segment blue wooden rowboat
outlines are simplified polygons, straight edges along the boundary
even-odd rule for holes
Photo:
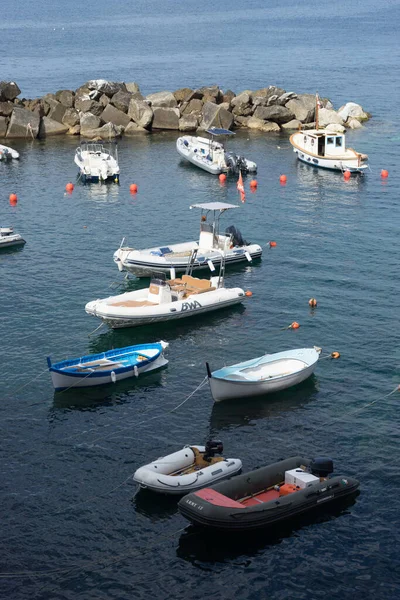
[[[47,360],[54,388],[58,391],[72,387],[85,387],[106,384],[134,376],[160,368],[168,363],[163,354],[164,349],[168,346],[167,342],[162,341],[155,343],[143,344],[115,349],[97,354],[88,355],[78,358],[65,360],[53,364],[48,356]]]

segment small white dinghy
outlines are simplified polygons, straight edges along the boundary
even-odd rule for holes
[[[163,355],[164,350],[169,346],[167,342],[162,341],[155,343],[143,344],[115,349],[104,352],[66,360],[56,363],[52,363],[50,357],[46,357],[53,384],[56,391],[79,387],[85,387],[108,384],[134,376],[138,377],[141,373],[151,371],[165,366],[168,362]]]
[[[232,136],[236,134],[230,130],[212,127],[206,131],[211,135],[211,138],[206,138],[188,135],[182,136],[177,139],[176,148],[181,157],[202,169],[212,174],[217,175],[223,173],[248,173],[257,171],[257,164],[241,156],[226,151],[223,144],[214,139],[215,136]]]
[[[243,466],[241,460],[233,458],[225,458],[215,455],[223,453],[223,444],[218,440],[209,440],[205,446],[189,445],[178,451],[154,461],[137,469],[133,476],[134,481],[139,484],[140,488],[166,494],[178,494],[182,495],[195,490],[212,485],[218,481],[229,477],[239,472]]]
[[[149,287],[89,302],[85,307],[86,312],[101,319],[112,328],[130,327],[147,324],[175,320],[209,312],[235,305],[245,300],[245,291],[240,288],[224,288],[223,267],[222,261],[220,275],[206,279],[200,279],[184,273],[181,278],[167,280],[164,273],[160,273],[152,278]],[[192,256],[192,262],[196,255],[196,250]]]
[[[209,364],[206,363],[210,387],[214,401],[218,402],[235,398],[248,398],[282,390],[300,383],[312,375],[322,349],[315,347],[313,348],[302,348],[271,354],[266,354],[260,357],[230,366],[211,372]]]
[[[0,249],[5,248],[9,248],[15,246],[20,246],[25,244],[26,242],[19,233],[14,233],[13,227],[0,227]]]
[[[14,159],[18,159],[20,155],[19,154],[18,152],[10,147],[5,146],[1,144],[0,145],[0,160],[5,160],[3,161]]]
[[[109,180],[119,183],[119,175],[120,171],[118,163],[117,147],[115,143],[110,144],[108,151],[103,144],[94,142],[81,142],[81,146],[76,149],[74,160],[79,169],[79,177],[83,183],[102,182]]]

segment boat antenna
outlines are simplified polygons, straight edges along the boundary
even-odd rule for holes
[[[319,111],[320,105],[321,107],[319,96],[317,91],[316,93],[316,97],[315,116],[315,127],[317,131],[319,128]]]

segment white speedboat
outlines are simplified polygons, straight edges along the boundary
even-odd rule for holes
[[[103,144],[95,142],[82,142],[80,147],[76,149],[74,160],[79,169],[79,176],[82,182],[105,182],[108,180],[118,183],[120,170],[118,163],[117,147],[115,143],[111,143],[108,151]]]
[[[53,385],[56,391],[79,387],[88,387],[113,383],[133,376],[137,377],[142,373],[151,371],[165,366],[168,362],[163,355],[163,351],[168,347],[168,343],[162,341],[155,343],[143,344],[110,350],[105,352],[62,361],[57,363],[52,363],[50,357],[47,357],[48,366],[51,374]]]
[[[245,292],[240,288],[224,288],[223,277],[220,271],[220,275],[206,279],[200,279],[187,274],[172,280],[166,280],[165,274],[161,273],[151,279],[149,287],[102,299],[95,300],[86,304],[85,310],[88,314],[98,317],[112,328],[120,328],[176,320],[210,312],[238,304],[245,299]]]
[[[238,208],[236,205],[220,202],[211,202],[193,205],[189,208],[197,208],[201,209],[199,241],[192,241],[155,247],[139,250],[127,246],[123,246],[125,238],[122,240],[120,248],[114,253],[114,260],[120,271],[126,271],[140,277],[148,277],[157,272],[170,273],[172,268],[177,273],[184,273],[187,267],[193,250],[197,250],[197,255],[193,266],[193,270],[208,268],[211,262],[215,267],[221,263],[222,255],[226,265],[235,264],[260,258],[262,254],[262,249],[260,245],[246,242],[236,228],[232,226],[227,229],[224,234],[220,234],[220,216],[228,210]]]
[[[248,398],[282,390],[300,383],[313,374],[321,349],[316,347],[297,349],[266,355],[230,366],[211,372],[209,365],[206,363],[210,387],[213,398],[216,402],[237,398]]]
[[[223,444],[218,440],[209,440],[205,446],[189,445],[178,451],[154,461],[137,469],[133,476],[134,481],[138,483],[141,488],[165,494],[182,495],[206,487],[231,476],[239,472],[243,466],[241,460],[234,458],[225,458],[215,455],[223,453]]]
[[[20,246],[26,243],[20,234],[14,232],[12,227],[0,227],[0,249],[5,248],[16,246]]]
[[[19,157],[19,153],[15,150],[10,147],[5,146],[1,144],[0,145],[0,160],[4,160],[18,159]]]
[[[241,156],[226,151],[222,142],[216,141],[214,137],[236,135],[232,131],[225,129],[220,129],[213,127],[206,131],[211,135],[211,138],[206,138],[186,135],[178,138],[176,144],[177,150],[181,157],[204,170],[215,175],[231,172],[236,173],[248,173],[257,171],[257,164]]]

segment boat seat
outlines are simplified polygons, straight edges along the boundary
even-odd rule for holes
[[[143,301],[135,300],[124,300],[126,301],[115,302],[111,304],[112,306],[133,307],[150,306],[154,306],[158,305],[158,303],[147,301],[149,300],[141,300]]]
[[[196,295],[201,294],[207,292],[216,290],[216,287],[209,286],[211,287],[204,289],[193,288],[189,287],[184,288],[186,289],[186,295]]]
[[[182,281],[186,286],[186,288],[198,289],[207,290],[211,287],[211,281],[206,279],[201,279],[190,276],[191,275],[186,275],[186,274],[182,276]]]

